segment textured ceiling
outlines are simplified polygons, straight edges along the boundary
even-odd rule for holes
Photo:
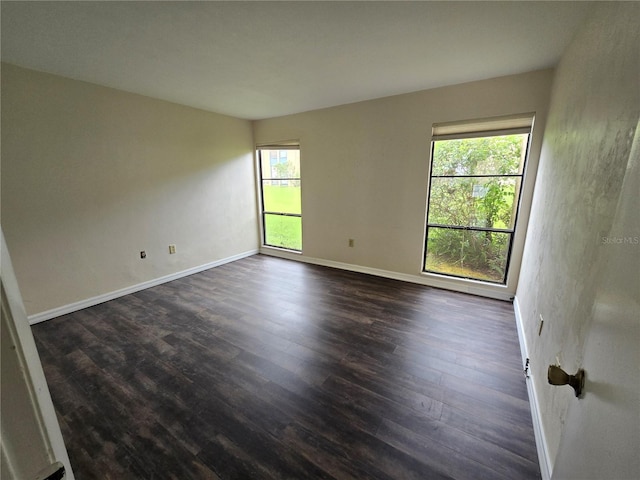
[[[554,66],[590,7],[587,2],[184,2],[1,2],[1,54],[5,62],[246,119],[266,118],[408,92],[539,69]]]

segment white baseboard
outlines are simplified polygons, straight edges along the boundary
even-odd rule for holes
[[[454,280],[440,279],[438,275],[425,274],[423,275],[415,275],[402,273],[369,267],[328,260],[305,256],[299,253],[278,249],[262,247],[259,253],[267,255],[299,261],[312,264],[335,268],[413,283],[466,293],[506,301],[511,301],[513,297],[513,293],[507,291],[506,287],[498,286],[488,286],[480,282],[468,281],[458,283]]]
[[[80,310],[117,298],[184,277],[250,256],[258,253],[258,249],[248,251],[229,257],[202,265],[194,267],[178,272],[100,295],[28,316],[29,323],[33,325],[53,318]]]
[[[536,391],[534,377],[529,375],[526,380],[533,425],[537,451],[541,472],[542,480],[551,480],[552,466],[543,425],[541,420],[539,404]],[[526,336],[524,329],[523,321],[517,296],[516,296],[513,303],[523,365],[524,368],[527,358],[529,358]]]

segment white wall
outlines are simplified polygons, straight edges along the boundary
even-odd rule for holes
[[[256,249],[258,241],[252,134],[250,122],[9,65],[2,64],[2,161],[1,212],[2,224],[28,314],[35,314]],[[177,244],[177,254],[168,255],[168,244]],[[139,259],[141,249],[147,252],[146,260]]]
[[[570,387],[550,387],[546,380],[546,369],[558,356],[564,370],[572,374],[583,365],[587,371],[586,398],[576,408],[585,406],[597,395],[614,410],[625,411],[623,396],[635,396],[635,407],[628,409],[627,426],[638,429],[638,342],[624,342],[599,356],[598,372],[615,369],[630,383],[621,386],[611,383],[621,376],[597,376],[593,364],[589,365],[584,361],[591,352],[585,350],[586,340],[595,328],[604,328],[593,323],[595,313],[605,302],[611,305],[617,315],[622,315],[637,327],[640,292],[634,291],[636,308],[616,313],[616,301],[601,277],[604,263],[614,262],[629,271],[620,270],[619,275],[637,276],[640,269],[640,246],[607,244],[626,175],[638,175],[629,168],[631,147],[640,114],[640,39],[637,21],[640,16],[640,4],[628,3],[602,6],[582,28],[564,54],[557,70],[538,172],[538,179],[517,294],[544,432],[550,466],[554,467],[563,436],[576,426],[567,424],[567,412],[577,401]],[[624,418],[610,437],[596,430],[587,438],[580,456],[601,467],[590,471],[598,478],[628,478],[611,476],[623,456],[630,469],[639,445],[629,445],[630,438],[625,432]],[[626,227],[615,229],[616,237],[633,237],[640,220],[637,211]],[[540,313],[545,318],[542,334],[538,337],[538,322]],[[601,422],[600,426],[619,421],[610,416]],[[593,410],[592,415],[602,415],[602,410]],[[626,195],[639,195],[627,189]],[[620,289],[620,303],[624,299]]]
[[[541,141],[553,72],[548,70],[534,72],[424,91],[254,122],[254,134],[257,144],[292,139],[300,139],[303,225],[303,255],[310,258],[377,269],[419,278],[422,266],[431,129],[434,123],[530,112],[537,112],[529,166],[534,173]],[[518,273],[517,267],[512,278],[511,294],[515,293]],[[348,238],[355,238],[355,248],[348,248]],[[524,241],[524,229],[518,240]]]

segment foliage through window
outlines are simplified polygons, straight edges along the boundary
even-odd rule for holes
[[[263,240],[263,245],[298,251],[302,251],[302,222],[301,199],[300,166],[300,151],[298,147],[280,146],[282,147],[262,148],[258,150],[259,170],[260,170]]]
[[[424,271],[502,284],[506,283],[513,237],[515,229],[529,138],[529,128],[511,132],[483,132],[481,136],[465,135],[458,138],[449,134],[443,139],[434,138],[432,145],[431,177],[429,190]]]

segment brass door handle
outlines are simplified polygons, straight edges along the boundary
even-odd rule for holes
[[[569,385],[574,389],[576,397],[580,397],[584,389],[585,379],[585,373],[583,369],[578,370],[575,375],[569,375],[558,366],[554,365],[550,365],[548,369],[548,382],[552,385]]]

